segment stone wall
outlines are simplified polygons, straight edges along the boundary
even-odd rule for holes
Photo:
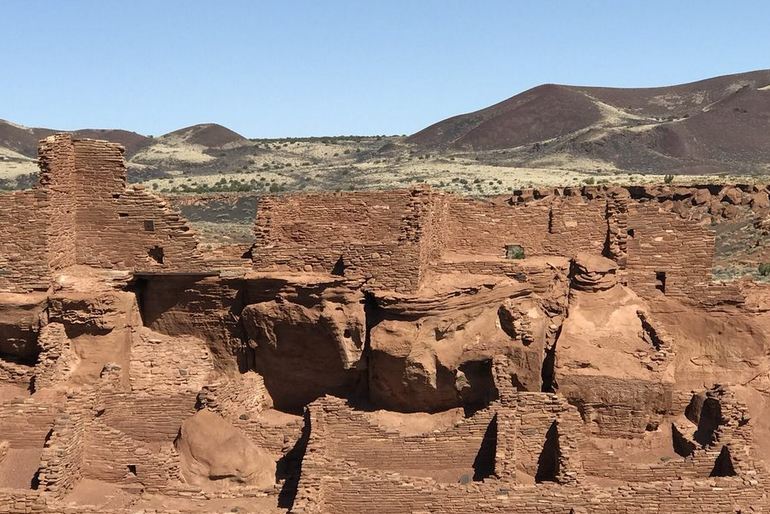
[[[160,400],[158,394],[137,394],[118,390],[106,383],[97,392],[94,403],[94,418],[89,424],[84,443],[82,477],[120,484],[138,486],[148,491],[159,491],[165,489],[170,482],[179,482],[179,458],[172,444],[183,420],[195,413],[195,394],[165,393]]]
[[[47,290],[50,284],[50,271],[48,259],[48,246],[47,229],[49,206],[49,194],[42,190],[28,191],[0,194],[0,291],[5,292],[23,293],[35,290]]]
[[[19,514],[48,512],[45,499],[38,490],[24,490],[0,488],[0,512],[7,513],[19,513]]]
[[[609,454],[588,449],[582,444],[582,423],[575,410],[556,394],[518,393],[504,386],[499,404],[493,404],[484,418],[494,409],[497,426],[495,458],[505,457],[506,463],[525,464],[543,450],[549,427],[556,427],[559,471],[556,480],[546,480],[535,486],[517,483],[517,475],[495,465],[495,473],[477,481],[445,483],[430,477],[417,475],[409,467],[409,438],[387,433],[361,421],[363,413],[353,411],[340,400],[326,397],[309,406],[310,437],[302,466],[302,475],[292,512],[368,512],[389,513],[412,512],[564,513],[575,512],[690,512],[695,503],[702,512],[714,513],[750,511],[764,512],[768,507],[767,485],[749,471],[742,476],[708,478],[718,452],[712,449],[691,458],[648,466],[627,464]],[[455,428],[419,436],[426,449],[424,466],[454,465],[453,456],[462,460],[463,452],[456,453],[447,447],[445,453],[433,453],[432,448],[448,441]],[[723,434],[743,428],[729,401],[724,405],[727,421]],[[613,479],[632,482],[625,485],[609,485]],[[595,477],[605,480],[601,485],[594,482]],[[359,434],[369,436],[358,443]]]
[[[79,358],[66,334],[64,324],[53,322],[42,327],[38,339],[38,343],[41,349],[34,371],[34,387],[35,391],[60,384],[65,383],[80,362]]]
[[[505,257],[506,245],[515,244],[522,246],[526,255],[561,255],[570,256],[582,251],[597,254],[602,254],[607,234],[606,202],[604,198],[590,199],[579,196],[557,197],[549,201],[511,202],[509,197],[496,197],[486,200],[457,197],[450,199],[444,234],[445,253],[467,255]]]
[[[165,201],[144,191],[141,187],[126,188],[126,171],[123,159],[123,148],[118,145],[95,140],[74,140],[75,172],[74,191],[69,191],[67,196],[75,204],[76,252],[77,263],[100,267],[139,270],[190,270],[202,267],[202,258],[197,248],[197,242],[186,221],[168,207]],[[153,256],[149,254],[155,249],[161,249]]]
[[[57,416],[50,434],[45,443],[38,473],[39,489],[51,494],[55,497],[61,498],[76,485],[82,476],[83,456],[94,397],[90,390],[83,393],[73,393],[68,395],[63,411]]]
[[[628,285],[642,296],[663,292],[667,295],[685,298],[708,287],[711,277],[714,249],[714,232],[698,224],[683,219],[676,214],[664,211],[655,204],[645,203],[634,203],[629,206],[628,223],[628,254],[627,275]]]
[[[421,237],[426,204],[431,200],[421,191],[396,190],[387,192],[337,193],[322,193],[265,198],[260,204],[255,228],[256,241],[252,251],[255,268],[262,271],[301,271],[339,274],[352,278],[374,279],[376,285],[384,289],[409,290],[416,288],[420,281]]]
[[[174,338],[154,333],[148,330],[142,330],[133,336],[131,351],[129,373],[131,388],[134,393],[144,393],[161,392],[166,395],[169,391],[186,391],[196,393],[208,382],[210,375],[215,371],[212,355],[204,341],[190,336]]]
[[[569,258],[580,252],[609,256],[619,264],[623,280],[646,297],[660,291],[681,297],[708,290],[714,254],[714,232],[697,220],[690,220],[671,210],[671,206],[646,198],[634,200],[625,188],[566,188],[535,195],[530,190],[511,197],[467,198],[423,189],[381,192],[293,195],[267,198],[259,205],[252,256],[255,268],[264,271],[342,273],[347,277],[368,279],[375,288],[413,291],[419,288],[428,271],[514,274],[517,264],[505,258],[508,245],[520,245],[526,257],[559,256]]]
[[[578,442],[584,435],[583,423],[576,409],[562,397],[552,393],[530,393],[520,392],[515,397],[515,413],[512,426],[513,433],[508,436],[514,438],[515,443],[509,446],[515,447],[515,464],[538,481],[553,481],[561,483],[575,483],[583,473],[578,450]],[[558,462],[554,470],[543,464],[548,451],[548,445],[552,445],[559,450],[556,456]]]
[[[314,414],[317,423],[324,423],[327,431],[331,433],[346,433],[344,438],[331,437],[324,442],[326,454],[331,458],[351,463],[357,467],[386,472],[394,472],[415,476],[432,476],[438,473],[457,472],[454,481],[464,475],[470,480],[474,473],[474,463],[479,457],[484,440],[494,416],[493,410],[489,409],[476,413],[473,417],[464,419],[446,431],[410,436],[404,436],[395,431],[382,428],[367,420],[362,412],[353,410],[342,400],[326,396],[318,405],[311,405],[310,409],[321,409]],[[486,436],[493,448],[496,433]]]
[[[3,439],[9,442],[11,448],[34,449],[42,449],[47,435],[53,425],[56,412],[54,407],[39,404],[32,398],[14,400],[0,404],[0,433]]]
[[[165,201],[145,191],[139,186],[127,188],[123,149],[118,145],[96,140],[73,140],[70,135],[60,134],[42,140],[39,150],[40,183],[34,190],[0,194],[0,291],[23,292],[49,289],[53,272],[77,264],[126,270],[159,271],[201,270],[204,266],[195,235],[181,216],[168,207]]]
[[[73,140],[68,137],[52,137],[41,141],[38,151],[39,155],[40,177],[40,188],[48,192],[50,197],[47,229],[48,235],[49,264],[53,271],[77,264],[76,247],[76,227],[75,220],[77,208],[77,203],[71,194],[79,189],[75,158],[75,152]]]

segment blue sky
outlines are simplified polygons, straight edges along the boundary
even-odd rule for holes
[[[711,76],[770,67],[770,1],[591,0],[581,1],[455,1],[451,0],[327,1],[69,0],[0,0],[0,117],[26,125],[70,129],[87,127],[124,128],[155,135],[200,122],[219,122],[249,137],[410,133],[445,117],[482,108],[541,83],[619,86],[655,86],[691,81]]]

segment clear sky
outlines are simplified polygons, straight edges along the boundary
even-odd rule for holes
[[[445,117],[482,108],[541,83],[619,86],[652,86],[685,82],[713,76],[770,67],[770,1],[655,0],[562,0],[502,1],[404,0],[207,1],[191,0],[0,0],[0,117],[26,125],[59,128],[124,128],[155,135],[200,122],[219,122],[249,137],[410,133]]]

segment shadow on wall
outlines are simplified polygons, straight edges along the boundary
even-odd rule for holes
[[[495,475],[496,454],[498,431],[497,413],[492,418],[484,434],[481,445],[473,463],[474,474],[473,481],[482,481]]]
[[[694,435],[695,440],[704,447],[713,443],[715,439],[715,432],[722,421],[721,408],[720,402],[716,399],[712,398],[708,398],[703,401],[697,424],[697,429]]]
[[[560,451],[558,429],[556,421],[554,421],[549,428],[547,432],[543,448],[538,459],[538,465],[535,478],[536,483],[545,482],[555,482],[559,471],[559,467]]]
[[[304,459],[310,435],[311,429],[309,411],[305,408],[304,417],[304,422],[301,435],[292,449],[277,462],[276,475],[276,481],[283,481],[278,500],[278,507],[291,511],[295,501],[302,469],[302,463]]]
[[[484,359],[482,360],[465,362],[459,366],[459,370],[464,378],[464,387],[461,387],[459,391],[466,418],[471,416],[480,410],[488,407],[491,402],[497,399],[497,391],[492,373],[492,359]]]
[[[715,464],[710,474],[710,477],[719,477],[736,476],[736,473],[730,452],[727,446],[723,446],[715,462]]]

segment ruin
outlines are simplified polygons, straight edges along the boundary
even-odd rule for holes
[[[770,388],[770,285],[749,280],[721,282],[712,279],[715,235],[711,221],[740,207],[768,220],[768,188],[759,186],[591,187],[528,190],[485,199],[460,197],[427,188],[369,192],[303,194],[263,197],[255,214],[254,245],[206,252],[188,223],[163,200],[127,181],[120,146],[59,134],[40,142],[40,183],[35,189],[0,195],[0,512],[416,512],[607,512],[758,512],[770,511],[770,425],[765,414]],[[770,259],[760,247],[756,262]]]

